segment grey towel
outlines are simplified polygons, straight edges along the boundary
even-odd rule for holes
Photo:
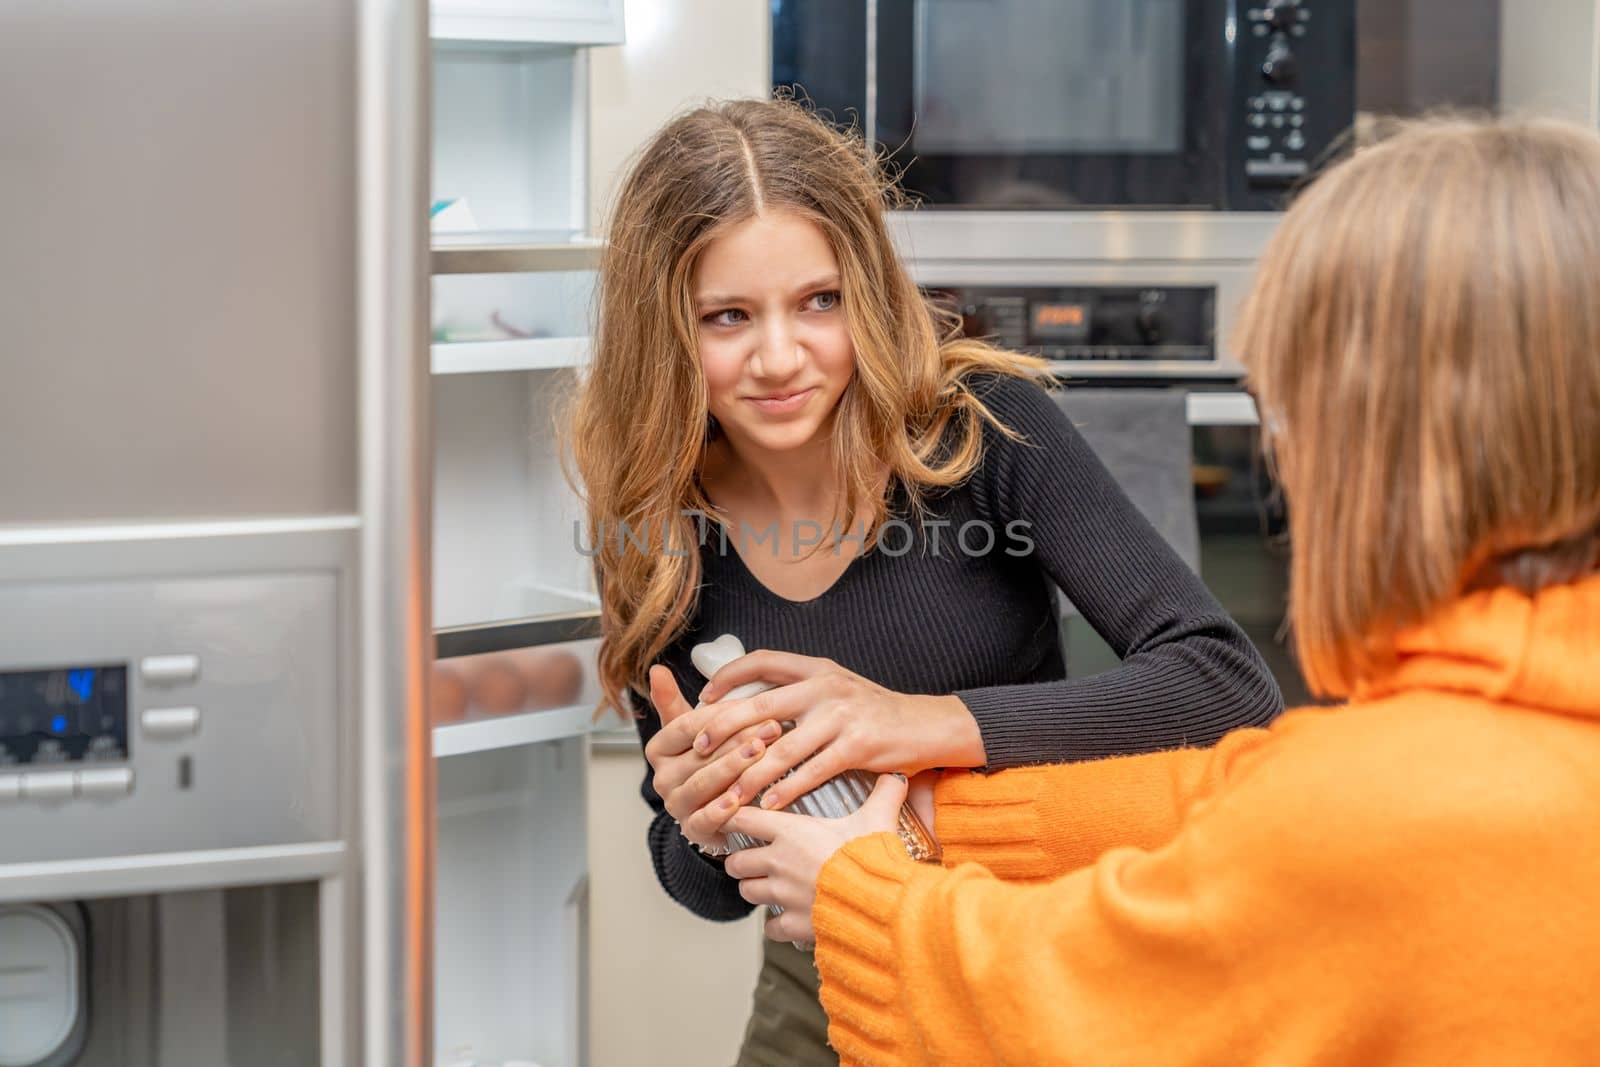
[[[1054,394],[1059,405],[1132,501],[1189,567],[1199,574],[1199,542],[1193,495],[1191,437],[1187,419],[1186,393],[1180,389],[1120,389],[1066,388]],[[1063,615],[1076,611],[1057,591]]]

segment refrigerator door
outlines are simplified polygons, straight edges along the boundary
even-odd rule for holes
[[[36,524],[351,513],[357,508],[356,391],[356,11],[353,4],[290,0],[216,4],[197,0],[8,0],[0,9],[0,179],[8,208],[5,242],[0,243],[0,357],[6,386],[0,392],[0,521]]]
[[[431,1064],[433,775],[424,693],[430,631],[427,327],[427,10],[422,0],[9,0],[0,4],[0,179],[9,213],[0,262],[0,605],[15,639],[0,650],[0,812],[0,904],[83,918],[89,1017],[83,1064]],[[112,701],[90,679],[120,679]]]

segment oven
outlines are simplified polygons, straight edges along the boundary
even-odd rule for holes
[[[1353,122],[1355,106],[1355,0],[772,0],[772,62],[775,88],[792,87],[838,121],[858,122],[870,143],[889,153],[904,188],[927,204],[1026,209],[1184,208],[1229,211],[1270,210]]]
[[[1244,386],[1244,370],[1228,341],[1258,258],[1280,217],[1271,213],[913,212],[895,212],[891,221],[897,245],[923,291],[959,315],[964,333],[1045,358],[1065,387],[1058,400],[1146,515],[1193,567],[1261,651],[1291,706],[1309,701],[1308,693],[1290,651],[1287,629],[1288,527],[1285,510],[1262,454],[1257,411]],[[1116,656],[1075,611],[1063,614],[1063,642],[1069,676],[1088,676],[1116,664]]]

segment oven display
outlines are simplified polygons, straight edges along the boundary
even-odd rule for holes
[[[92,761],[118,761],[128,759],[127,695],[127,668],[126,664],[66,666],[52,669],[0,672],[0,766],[28,764],[39,765]]]
[[[1033,338],[1078,343],[1086,341],[1090,332],[1088,307],[1081,303],[1054,303],[1040,302],[1032,305],[1031,313],[1032,323],[1030,333]]]
[[[1063,362],[1106,362],[1134,366],[1158,362],[1191,364],[1215,361],[1215,288],[1211,286],[985,286],[939,287],[928,291],[933,300],[959,315],[964,335],[991,339],[1003,347]]]

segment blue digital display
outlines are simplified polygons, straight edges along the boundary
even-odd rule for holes
[[[79,669],[70,671],[68,675],[68,685],[78,696],[80,702],[87,702],[91,697],[96,673],[96,669]]]
[[[128,756],[127,665],[97,665],[0,672],[0,766],[127,760]]]

